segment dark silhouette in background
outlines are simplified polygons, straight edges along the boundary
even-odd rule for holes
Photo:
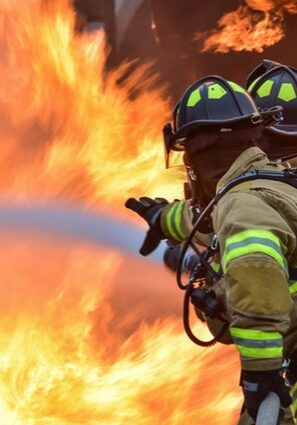
[[[175,100],[190,83],[202,75],[213,74],[219,74],[244,84],[246,76],[251,69],[267,57],[280,62],[295,65],[295,47],[297,43],[297,13],[281,5],[287,2],[275,1],[275,14],[280,10],[282,14],[282,27],[287,35],[271,47],[265,48],[263,52],[251,51],[230,51],[226,53],[216,53],[212,51],[203,52],[203,40],[218,28],[218,20],[225,14],[236,10],[241,6],[254,15],[256,21],[264,18],[264,12],[260,10],[250,9],[244,0],[210,0],[206,2],[199,2],[195,0],[73,0],[80,19],[80,26],[96,22],[103,22],[107,33],[109,43],[112,47],[112,52],[108,61],[108,67],[115,67],[124,60],[138,59],[140,63],[153,60],[154,64],[152,71],[160,73],[161,79],[170,83],[170,92]],[[197,33],[202,37],[197,39]]]

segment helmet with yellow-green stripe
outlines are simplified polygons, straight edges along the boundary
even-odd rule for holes
[[[175,107],[173,117],[173,128],[170,123],[165,125],[163,130],[165,146],[166,160],[167,165],[169,156],[171,150],[179,151],[184,150],[186,142],[192,138],[190,137],[200,132],[212,130],[217,132],[230,131],[234,129],[239,129],[254,128],[262,125],[271,120],[275,122],[281,108],[276,108],[260,113],[250,95],[240,85],[216,75],[212,75],[198,80],[187,89],[180,100]]]
[[[297,69],[291,66],[287,66],[270,60],[264,60],[263,63],[255,68],[248,77],[247,82],[247,89],[253,98],[257,106],[261,111],[278,105],[282,107],[282,113],[283,117],[280,122],[266,129],[266,132],[279,136],[283,139],[290,138],[297,138]]]
[[[222,127],[226,126],[231,128],[238,127],[253,127],[261,123],[261,117],[253,101],[244,89],[236,83],[226,80],[218,76],[211,76],[203,79],[199,80],[188,88],[182,97],[175,109],[174,120],[174,124],[178,137],[186,137],[193,132],[212,127]]]

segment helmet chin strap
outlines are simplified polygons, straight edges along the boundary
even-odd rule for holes
[[[200,181],[199,176],[195,169],[195,166],[187,159],[186,154],[184,158],[186,173],[187,173],[188,181],[190,188],[191,195],[190,198],[190,202],[193,207],[201,209],[207,204],[204,193],[203,186]]]

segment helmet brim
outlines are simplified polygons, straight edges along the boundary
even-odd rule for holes
[[[226,120],[201,120],[193,121],[183,126],[175,133],[174,137],[177,144],[182,143],[187,138],[198,131],[206,131],[209,129],[222,131],[222,132],[238,128],[253,127],[257,126],[262,124],[263,120],[261,115],[257,113],[253,114],[244,116]]]

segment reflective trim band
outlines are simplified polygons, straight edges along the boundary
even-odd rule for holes
[[[297,409],[297,381],[293,386],[293,387],[290,392],[291,396],[293,401],[290,407],[293,415],[295,417]]]
[[[279,239],[270,231],[248,230],[239,233],[227,239],[225,250],[222,261],[223,270],[225,274],[228,265],[231,261],[242,256],[249,255],[247,254],[262,253],[271,257],[283,268],[287,271],[288,269],[287,262],[283,255]]]
[[[272,88],[274,84],[274,81],[272,80],[267,80],[259,87],[257,91],[257,95],[261,98],[265,97],[270,95]]]
[[[244,329],[231,327],[230,330],[231,336],[239,351],[241,356],[246,359],[255,358],[259,359],[268,358],[277,358],[282,357],[283,353],[283,340],[282,336],[279,332],[271,331],[265,331]]]
[[[199,90],[200,89],[193,90],[189,97],[187,103],[187,107],[193,107],[197,105],[201,99],[201,94]]]
[[[282,83],[277,97],[285,102],[289,102],[297,98],[296,93],[296,92],[292,83]]]
[[[232,88],[235,92],[244,93],[245,93],[245,90],[239,85],[231,81],[228,81],[228,82]]]
[[[248,88],[247,92],[248,91],[250,93],[254,87],[257,82],[259,81],[260,77],[257,78],[252,82]]]
[[[218,273],[220,271],[221,267],[220,263],[212,262],[211,261],[211,266],[214,271]]]
[[[289,286],[289,290],[290,294],[293,294],[297,292],[297,281],[293,280],[289,280],[288,282]]]
[[[213,84],[208,85],[208,99],[220,99],[227,94],[227,92],[221,85],[217,83],[213,83]]]
[[[169,210],[166,215],[166,224],[168,231],[172,237],[176,240],[181,242],[182,241],[186,239],[186,236],[182,228],[181,224],[183,215],[182,215],[185,203],[185,201],[180,201],[182,202],[176,202]]]

